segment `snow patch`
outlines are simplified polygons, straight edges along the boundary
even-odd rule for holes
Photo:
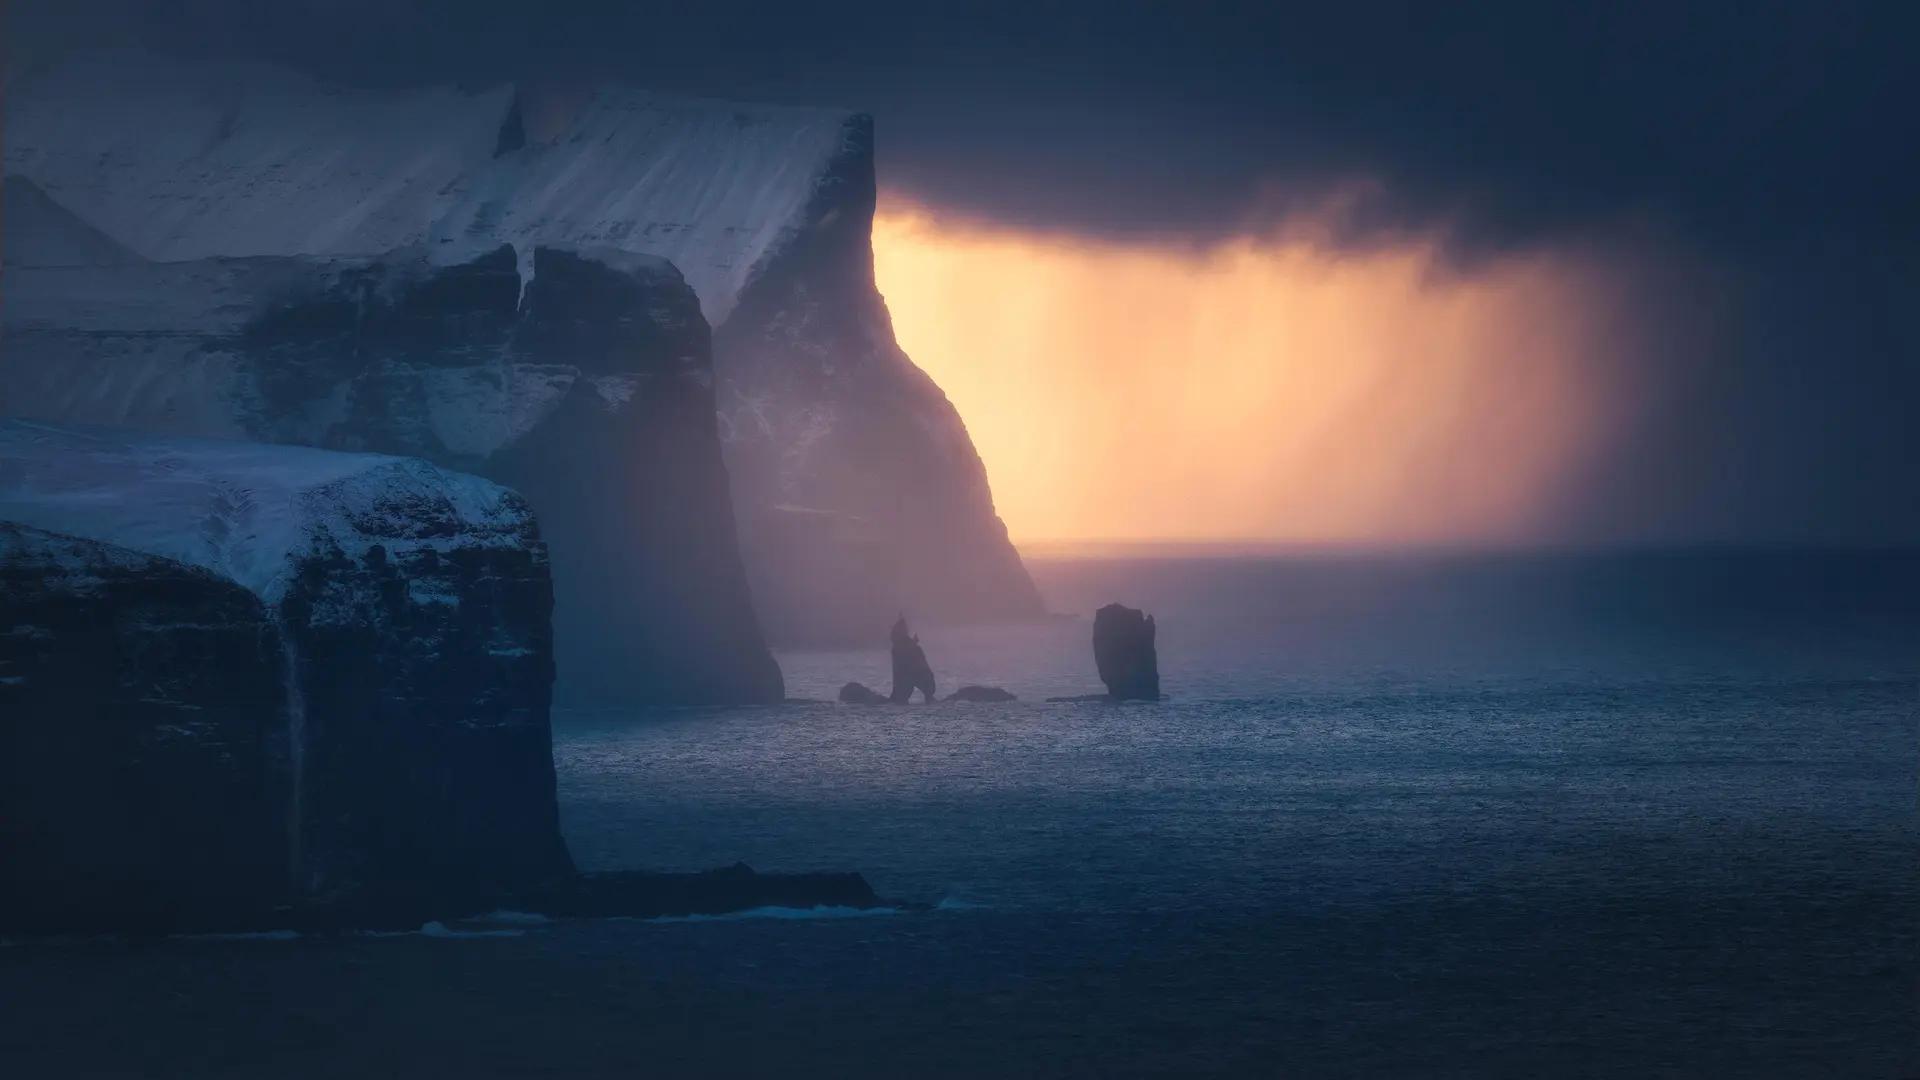
[[[524,936],[525,930],[515,929],[465,930],[451,928],[439,921],[430,921],[422,925],[418,933],[422,936],[431,938],[458,939],[514,937]]]
[[[307,556],[335,553],[359,560],[375,545],[442,552],[471,547],[508,548],[526,544],[530,516],[516,495],[494,483],[406,458],[220,440],[138,435],[119,431],[0,420],[0,518],[206,568],[247,588],[272,605],[283,596],[295,564]],[[447,528],[422,528],[421,515],[429,516]]]
[[[537,913],[508,910],[496,910],[468,921],[481,924],[511,926],[531,926],[548,924],[552,921],[548,916]]]
[[[142,256],[169,261],[224,255],[382,252],[423,240],[432,217],[476,162],[490,158],[512,97],[507,86],[472,95],[447,87],[399,91],[351,90],[327,86],[287,69],[254,62],[202,63],[124,50],[85,54],[8,90],[6,170],[32,178],[53,199]]]

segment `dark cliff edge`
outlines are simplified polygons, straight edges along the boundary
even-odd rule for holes
[[[498,248],[461,261],[429,260],[415,249],[372,260],[263,257],[83,266],[8,266],[0,398],[13,416],[416,456],[499,481],[525,494],[554,553],[558,691],[563,700],[615,704],[760,703],[782,701],[782,679],[759,628],[739,552],[729,483],[716,432],[708,329],[692,292],[668,263],[621,252]]]
[[[304,410],[317,401],[344,398],[345,408],[326,428],[303,433],[316,445],[417,455],[497,480],[526,494],[555,553],[556,632],[562,699],[610,703],[768,703],[783,700],[783,680],[759,630],[738,550],[728,477],[716,435],[709,333],[692,292],[668,263],[619,253],[536,248],[524,279],[513,247],[503,247],[467,263],[436,269],[386,293],[380,264],[333,280],[312,295],[285,303],[245,328],[241,353],[264,397],[250,433],[269,438],[295,435]]]
[[[524,500],[499,486],[411,460],[209,440],[163,439],[5,421],[0,434],[0,602],[11,626],[0,640],[0,759],[7,774],[0,786],[0,918],[13,925],[166,927],[250,921],[276,909],[387,909],[479,903],[572,873],[558,827],[548,714],[552,671],[548,555]]]
[[[841,145],[817,181],[795,236],[758,271],[732,312],[715,329],[716,366],[721,378],[721,416],[750,573],[764,622],[775,639],[805,642],[860,641],[898,611],[949,622],[1039,618],[1042,602],[994,509],[986,471],[957,412],[938,386],[900,349],[874,275],[871,233],[876,197],[873,123],[867,115],[852,115],[844,121]]]
[[[0,831],[0,928],[12,932],[124,931],[154,933],[296,928],[404,928],[506,908],[564,916],[693,914],[763,906],[878,905],[859,874],[757,875],[743,867],[705,874],[576,874],[559,830],[549,719],[552,590],[546,549],[526,503],[510,490],[416,460],[0,420]]]
[[[0,521],[0,603],[7,625],[0,632],[0,927],[56,929],[241,922],[283,901],[290,887],[283,671],[271,620],[257,595],[207,570],[86,539]]]

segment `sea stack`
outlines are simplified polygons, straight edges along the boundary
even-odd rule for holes
[[[935,699],[935,679],[923,649],[902,616],[893,625],[891,634],[892,673],[893,683],[890,701],[897,704],[908,702],[916,689],[922,692],[924,701],[931,704]]]
[[[1115,602],[1097,610],[1093,632],[1093,645],[1097,668],[1111,698],[1117,700],[1160,700],[1160,691],[1155,642],[1156,626],[1152,616]]]

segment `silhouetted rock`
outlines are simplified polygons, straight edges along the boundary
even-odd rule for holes
[[[934,676],[918,638],[910,633],[903,615],[893,625],[891,633],[892,671],[893,684],[890,700],[895,703],[907,703],[915,690],[921,691],[925,702],[932,702],[936,695]]]
[[[870,705],[885,704],[889,702],[888,698],[858,682],[849,682],[840,689],[838,697],[840,702],[849,704]]]
[[[944,700],[951,701],[976,702],[1003,702],[1017,700],[1015,695],[1003,688],[975,685],[968,685],[955,690]]]
[[[1114,602],[1097,610],[1093,632],[1093,645],[1097,667],[1101,678],[1108,688],[1109,696],[1117,700],[1158,700],[1160,695],[1155,638],[1155,623],[1152,616]]]

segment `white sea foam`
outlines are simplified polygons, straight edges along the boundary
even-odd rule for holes
[[[509,910],[497,910],[467,921],[482,924],[500,926],[528,926],[545,925],[552,921],[550,917],[538,913]]]
[[[525,930],[514,929],[466,930],[451,928],[437,920],[424,923],[417,933],[425,937],[447,939],[516,937],[524,936]]]
[[[836,905],[802,908],[783,906],[765,906],[718,914],[695,914],[657,917],[646,921],[658,923],[723,922],[762,919],[808,920],[841,919],[902,914],[902,909],[891,907],[862,908]]]

